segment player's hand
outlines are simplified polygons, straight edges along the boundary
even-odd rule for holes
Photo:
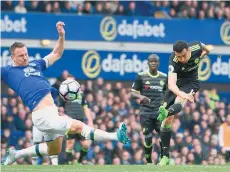
[[[194,102],[194,98],[195,92],[193,90],[193,88],[188,95],[187,93],[188,97],[187,99],[191,102],[193,103]]]
[[[151,98],[150,100],[149,98],[145,96],[141,96],[140,100],[140,104],[149,104],[151,102]]]
[[[194,95],[195,93],[192,89],[190,93],[188,93],[188,94],[182,91],[181,92],[180,97],[184,99],[186,99],[191,102],[193,103],[194,101]]]
[[[65,26],[64,22],[59,21],[58,23],[57,21],[56,27],[60,37],[63,37],[65,34],[64,26]]]

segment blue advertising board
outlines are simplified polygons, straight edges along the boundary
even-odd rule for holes
[[[81,16],[66,14],[42,14],[36,13],[18,14],[2,12],[1,19],[1,30],[2,38],[38,39],[49,39],[56,40],[58,36],[56,30],[55,26],[58,21],[65,21],[66,37],[67,40],[88,41],[111,41],[128,42],[173,43],[177,40],[184,40],[189,42],[195,40],[201,41],[207,44],[222,45],[230,45],[230,21],[218,20],[197,20],[175,19],[171,20],[163,19],[154,19],[151,17],[135,17],[113,16],[91,16],[89,15]]]
[[[102,77],[106,80],[110,80],[131,81],[135,79],[136,73],[140,72],[147,69],[147,59],[150,53],[133,52],[101,51],[89,50],[65,50],[63,57],[52,66],[45,72],[45,76],[50,77],[59,77],[63,70],[68,70],[72,74],[78,79],[94,79],[98,77]],[[215,83],[230,83],[230,55],[224,55],[221,57],[218,55],[210,55],[210,56],[201,60],[199,68],[199,77],[201,81]],[[51,52],[51,49],[29,48],[30,60],[38,59],[42,58]],[[159,56],[162,63],[160,63],[160,71],[167,73],[168,71],[168,62],[170,54],[168,53],[158,53]],[[10,62],[10,53],[8,48],[2,46],[1,51],[1,64],[4,66]]]

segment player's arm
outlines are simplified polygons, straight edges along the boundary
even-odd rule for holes
[[[209,54],[212,49],[213,51],[214,46],[210,45],[206,45],[202,43],[201,42],[202,48],[202,52],[201,57],[203,57],[208,54]]]
[[[65,34],[64,25],[65,25],[64,22],[60,22],[60,20],[56,25],[57,30],[59,35],[59,38],[52,52],[45,57],[44,60],[45,58],[48,62],[49,66],[53,64],[62,57],[62,55],[64,51]]]
[[[150,99],[145,96],[141,95],[140,91],[142,86],[142,82],[141,77],[138,73],[135,81],[132,86],[131,91],[131,96],[134,98],[140,99],[142,103],[144,103],[148,104],[150,101]]]
[[[88,108],[88,103],[84,96],[83,96],[82,100],[82,104],[86,118],[87,118],[87,122],[89,126],[93,127],[93,120],[91,111],[89,107]]]
[[[177,82],[177,73],[175,71],[174,66],[170,65],[169,64],[168,80],[168,89],[170,90],[176,95],[184,99],[186,99],[192,102],[194,101],[194,99],[192,95],[190,94],[188,94],[180,90],[176,84]]]
[[[93,127],[93,121],[90,108],[87,108],[89,107],[85,105],[83,108],[84,108],[84,110],[87,120],[89,126]]]

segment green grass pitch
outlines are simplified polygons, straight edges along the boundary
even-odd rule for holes
[[[14,165],[10,166],[1,166],[1,171],[4,172],[230,172],[230,165],[208,166],[164,166],[162,167],[154,165],[121,165],[117,166],[113,165],[106,165],[102,166],[96,165],[73,165],[69,166],[65,165],[53,166],[47,166],[17,165]]]

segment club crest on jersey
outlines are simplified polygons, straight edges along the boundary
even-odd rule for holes
[[[164,86],[165,84],[163,80],[161,80],[160,83],[161,86]]]
[[[199,62],[199,58],[196,58],[194,62],[197,64]]]
[[[31,67],[27,67],[23,70],[25,74],[25,77],[28,77],[32,75],[40,76],[40,72],[35,72],[37,71],[33,68]]]

